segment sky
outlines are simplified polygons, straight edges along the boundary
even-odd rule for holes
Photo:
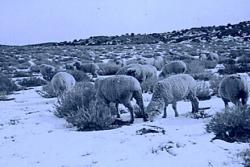
[[[250,20],[250,0],[0,0],[0,44],[17,45],[32,44],[46,42],[52,42],[71,41],[75,39],[83,39],[91,36],[106,35],[119,35],[127,33],[156,33],[195,27],[214,25],[221,25],[229,23],[237,23],[241,21],[245,21]]]

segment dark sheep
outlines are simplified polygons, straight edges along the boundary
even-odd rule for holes
[[[243,105],[244,106],[246,105],[249,95],[247,81],[242,76],[235,74],[228,76],[221,81],[219,87],[219,94],[221,97],[224,103],[226,108],[228,107],[228,102],[231,102],[237,106]]]
[[[118,104],[122,104],[129,109],[130,113],[130,123],[134,123],[134,116],[133,107],[131,103],[131,99],[134,98],[139,106],[144,116],[144,120],[146,120],[146,117],[144,113],[144,107],[142,95],[142,92],[140,84],[134,77],[123,75],[115,75],[117,76],[106,77],[108,78],[99,79],[96,81],[97,95],[97,106],[107,105],[109,106],[111,102]],[[118,109],[118,106],[115,107]]]

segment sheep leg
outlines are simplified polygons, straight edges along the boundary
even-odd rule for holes
[[[177,111],[177,102],[173,102],[172,105],[172,107],[175,113],[175,117],[178,117],[179,115]]]
[[[199,104],[198,98],[192,93],[189,95],[190,102],[191,100],[192,108],[192,113],[197,113],[198,112]]]
[[[134,117],[132,104],[129,102],[128,103],[124,103],[124,106],[127,107],[130,112],[130,123],[133,123],[134,121]]]
[[[223,102],[224,102],[225,108],[228,108],[228,102],[230,101],[224,98],[222,98]]]
[[[167,116],[167,107],[168,105],[165,101],[164,109],[164,113],[162,118],[166,118]]]
[[[118,108],[119,104],[120,103],[116,103],[115,106],[117,113],[117,118],[120,118],[120,113]]]

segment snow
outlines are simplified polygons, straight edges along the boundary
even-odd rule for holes
[[[237,158],[237,154],[249,145],[241,143],[229,143],[219,140],[210,141],[215,135],[205,132],[205,124],[210,119],[193,119],[186,116],[191,109],[191,103],[182,101],[177,104],[177,107],[181,117],[175,118],[172,108],[168,106],[168,118],[165,119],[158,117],[155,122],[143,122],[140,118],[136,119],[134,124],[116,129],[103,131],[79,132],[72,127],[63,119],[57,117],[53,114],[56,98],[48,99],[43,98],[35,92],[42,87],[38,87],[28,90],[20,91],[15,94],[10,96],[16,99],[12,101],[0,101],[0,167],[46,167],[50,166],[57,167],[87,167],[94,166],[101,167],[105,166],[110,167],[141,166],[145,167],[156,166],[184,166],[188,167],[227,166],[242,166],[240,158]],[[208,113],[211,114],[222,111],[224,107],[221,99],[214,97],[208,101],[201,101],[199,106],[204,107],[212,106]],[[139,135],[135,132],[143,128],[147,128],[151,125],[157,126],[165,129],[166,133],[151,133]],[[144,94],[145,106],[149,103],[151,96],[150,94]],[[129,117],[129,114],[122,114],[122,118],[125,119]]]

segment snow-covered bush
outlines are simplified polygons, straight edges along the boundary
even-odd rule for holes
[[[18,87],[17,86],[9,77],[8,79],[8,76],[1,74],[0,75],[0,92],[2,92],[2,94],[8,94],[13,91],[17,90]]]
[[[98,109],[95,104],[95,96],[96,92],[94,84],[93,84],[89,82],[79,82],[81,83],[77,83],[75,87],[70,91],[64,94],[58,98],[58,103],[56,106],[56,112],[55,114],[60,117],[64,117],[67,121],[78,128],[78,130],[100,130],[107,129],[111,128],[111,124],[113,123],[113,119],[109,110],[109,107],[105,106],[100,106]]]
[[[243,159],[244,163],[242,164],[246,167],[249,167],[250,165],[250,149],[249,148],[245,150],[240,153],[239,156],[241,156]]]
[[[203,81],[199,81],[198,83],[197,81],[197,86],[196,95],[199,100],[208,100],[212,97],[211,96],[212,93],[208,82]]]
[[[226,111],[218,113],[214,116],[206,126],[207,133],[208,132],[213,132],[215,135],[215,139],[221,139],[230,142],[238,141],[243,142],[249,142],[250,140],[250,107],[243,108],[239,107],[231,107],[233,108],[228,108]]]
[[[40,72],[45,80],[50,81],[51,81],[51,80],[56,73],[56,70],[54,66],[45,64],[42,64],[40,67]]]
[[[40,68],[39,65],[33,65],[29,67],[29,71],[33,73],[39,73],[40,72]]]
[[[40,86],[45,85],[47,82],[44,80],[40,78],[36,77],[32,77],[28,78],[25,78],[19,81],[18,84],[25,87],[29,87]]]
[[[13,77],[30,77],[31,75],[31,73],[26,71],[16,71],[13,73]]]

